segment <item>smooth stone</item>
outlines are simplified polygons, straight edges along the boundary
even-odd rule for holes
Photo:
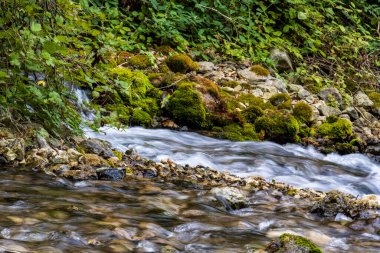
[[[354,103],[356,106],[363,107],[370,107],[374,105],[374,104],[366,94],[361,91],[360,91],[354,95]]]

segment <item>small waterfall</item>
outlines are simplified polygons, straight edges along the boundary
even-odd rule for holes
[[[88,91],[87,91],[76,86],[70,84],[66,82],[65,85],[66,86],[74,93],[76,98],[77,98],[76,103],[77,106],[83,119],[86,121],[92,122],[95,118],[95,114],[93,110],[89,109],[88,106],[90,104],[90,100],[88,96]]]

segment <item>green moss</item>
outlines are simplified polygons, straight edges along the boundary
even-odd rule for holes
[[[297,134],[299,133],[299,124],[297,120],[291,115],[285,112],[277,111],[267,111],[265,115],[256,119],[255,124],[255,128],[257,132],[263,132],[264,138],[270,140],[282,143],[290,141],[297,141],[299,138]]]
[[[350,143],[336,143],[335,146],[336,151],[340,154],[347,154],[354,153],[356,151],[355,146],[354,146]]]
[[[258,140],[258,136],[252,124],[243,124],[242,126],[236,123],[234,123],[223,127],[220,132],[220,128],[213,128],[213,131],[219,132],[221,137],[225,139],[228,139],[234,141]]]
[[[273,105],[278,107],[278,109],[291,109],[291,97],[286,93],[278,93],[269,98],[269,102]]]
[[[255,95],[249,94],[240,94],[238,97],[228,96],[226,100],[227,102],[227,109],[230,111],[235,111],[237,107],[238,108],[242,110],[243,110],[248,107],[252,106],[256,106],[262,109],[263,110],[267,109],[271,109],[275,108],[269,103],[267,103],[261,98],[253,96]]]
[[[204,125],[206,117],[206,111],[204,106],[202,100],[200,93],[194,90],[195,83],[181,83],[178,88],[171,96],[166,106],[169,114],[177,123],[189,126],[189,127],[200,128]]]
[[[191,71],[195,71],[198,70],[199,67],[197,63],[193,61],[192,60],[190,57],[184,54],[179,54],[177,55],[176,55],[169,57],[166,61],[167,66],[169,67],[171,71],[176,72],[183,73],[187,73]]]
[[[254,105],[252,105],[242,111],[242,114],[246,121],[250,123],[254,123],[257,118],[263,116],[264,114],[263,110],[259,107]]]
[[[313,110],[311,106],[310,106],[305,102],[301,101],[301,102],[296,103],[293,109],[293,114],[295,118],[302,122],[307,123],[311,121],[313,114]]]
[[[327,117],[326,120],[327,123],[334,123],[338,121],[339,119],[339,117],[335,115],[331,115]]]
[[[374,103],[374,107],[376,108],[380,108],[380,93],[378,92],[372,92],[368,94],[368,96],[373,103]]]
[[[153,98],[143,98],[145,99],[136,100],[131,103],[131,105],[135,108],[139,108],[146,112],[152,116],[154,116],[158,113],[160,108],[159,106],[159,102],[157,99]]]
[[[362,144],[362,140],[358,138],[355,138],[351,140],[350,143],[352,146],[360,147]]]
[[[135,109],[132,115],[131,120],[131,124],[134,125],[143,126],[147,127],[151,126],[152,119],[150,115],[146,112],[140,109]]]
[[[256,74],[260,76],[269,76],[270,74],[269,70],[268,70],[260,65],[253,65],[250,70]]]
[[[352,135],[352,127],[351,122],[346,119],[341,118],[336,121],[332,123],[326,122],[321,125],[318,130],[318,132],[321,136],[336,140],[342,140]]]
[[[235,81],[227,81],[229,82],[224,82],[222,85],[226,87],[234,88],[240,85],[239,82]]]
[[[220,90],[220,89],[216,83],[206,78],[200,77],[201,76],[197,76],[191,79],[192,81],[197,83],[197,90],[204,94],[208,93],[209,94],[215,98],[219,99],[221,97]]]
[[[118,67],[110,69],[110,73],[114,74],[116,80],[115,83],[116,89],[124,101],[128,101],[130,102],[134,99],[139,99],[145,97],[147,90],[153,88],[153,87],[149,80],[147,76],[143,73],[139,71],[133,71],[129,69],[125,68]]]
[[[119,151],[115,150],[112,151],[115,156],[120,160],[122,160],[123,157],[123,153]]]
[[[153,66],[151,60],[148,55],[144,55],[141,54],[133,56],[129,59],[128,64],[131,66],[140,69],[145,69],[149,67]]]
[[[320,247],[316,246],[313,242],[301,236],[285,233],[280,236],[280,242],[282,246],[287,244],[289,243],[293,243],[301,247],[306,248],[308,253],[323,253],[323,252]]]

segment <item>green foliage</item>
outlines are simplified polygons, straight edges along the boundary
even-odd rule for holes
[[[206,111],[202,101],[201,94],[192,88],[196,85],[192,83],[182,83],[179,87],[171,96],[168,102],[167,107],[168,112],[173,118],[177,123],[185,125],[196,128],[202,128],[205,122],[206,116]]]
[[[198,68],[198,64],[195,62],[188,56],[184,54],[179,54],[170,57],[166,60],[166,64],[170,69],[171,70],[176,73],[178,72],[181,73],[185,73],[199,69]]]
[[[343,140],[352,135],[352,127],[351,122],[345,119],[340,118],[335,121],[330,123],[328,122],[323,123],[320,127],[319,126],[318,132],[321,136],[336,140]]]
[[[305,102],[302,101],[295,104],[293,110],[293,116],[301,122],[307,123],[311,121],[313,114],[313,110],[311,106],[310,106]]]
[[[305,251],[303,252],[314,253],[323,253],[323,252],[320,247],[316,246],[313,242],[301,236],[285,233],[280,236],[280,242],[282,247],[288,243],[295,243],[295,244],[304,248],[305,248]]]
[[[257,132],[263,132],[265,139],[272,140],[280,143],[287,142],[291,142],[298,141],[299,125],[298,121],[291,115],[285,112],[277,111],[267,111],[265,115],[257,118],[254,125]]]
[[[253,65],[250,70],[256,74],[260,76],[269,76],[270,74],[270,72],[265,68],[259,65]]]

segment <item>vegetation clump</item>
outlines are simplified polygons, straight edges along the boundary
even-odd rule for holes
[[[153,64],[151,61],[151,60],[148,55],[139,54],[131,57],[128,62],[129,65],[138,69],[145,69],[149,67],[153,66]]]
[[[188,55],[184,54],[180,54],[169,57],[166,61],[166,65],[170,68],[170,70],[176,73],[178,72],[181,73],[187,73],[189,72],[198,70],[199,67],[197,63],[192,60]]]
[[[180,84],[178,88],[171,96],[168,102],[166,107],[170,116],[178,123],[191,127],[196,128],[202,128],[205,122],[206,116],[206,110],[203,104],[202,99],[200,93],[194,90],[195,84],[186,82]]]
[[[272,105],[277,106],[278,109],[291,109],[291,97],[286,93],[278,93],[269,98],[269,101]]]
[[[316,245],[311,241],[301,236],[285,233],[280,236],[279,241],[279,245],[278,245],[274,247],[269,247],[269,252],[273,253],[280,252],[295,252],[316,253],[323,253],[323,252],[320,247]]]
[[[299,134],[299,124],[297,120],[293,116],[288,113],[279,111],[267,111],[265,115],[257,118],[254,124],[257,132],[263,132],[265,139],[272,140],[277,142],[282,143],[290,141],[290,142],[299,141],[298,132]]]
[[[167,45],[162,45],[158,47],[157,46],[156,51],[164,55],[169,55],[176,52],[175,51],[172,47],[171,47]]]
[[[242,114],[246,121],[250,123],[254,123],[257,118],[262,116],[264,115],[264,111],[259,107],[254,105],[252,105],[242,111]]]
[[[258,135],[255,131],[254,126],[251,124],[246,124],[240,125],[237,123],[232,123],[222,128],[218,127],[213,128],[213,131],[217,132],[221,138],[222,138],[234,141],[248,141],[257,140],[259,139]]]
[[[306,123],[310,122],[313,116],[313,110],[311,106],[309,106],[306,102],[300,101],[302,102],[299,102],[294,105],[293,112],[294,117],[300,121],[301,122]]]
[[[352,126],[350,121],[346,119],[340,118],[336,119],[336,121],[334,117],[335,122],[331,119],[328,121],[324,123],[319,127],[318,132],[321,136],[331,139],[336,140],[343,140],[352,135]]]
[[[254,65],[249,69],[253,72],[259,76],[269,76],[270,74],[269,70],[268,70],[260,65]]]
[[[131,120],[131,125],[137,125],[147,127],[151,126],[152,119],[150,115],[146,112],[141,109],[137,108],[138,109],[135,109],[132,115]]]

